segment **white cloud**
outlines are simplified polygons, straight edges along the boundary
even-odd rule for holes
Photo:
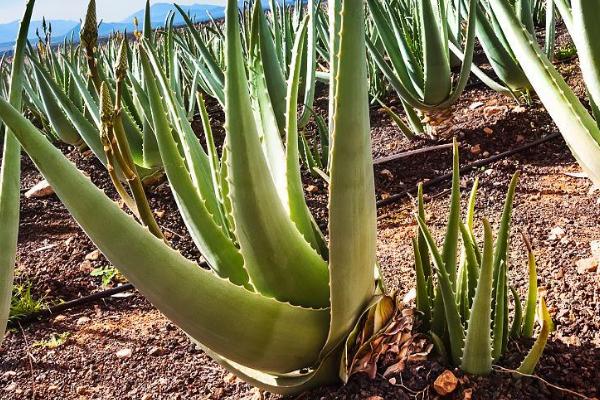
[[[45,16],[48,19],[55,19],[78,20],[84,17],[87,6],[87,0],[37,0],[33,18],[38,20]],[[138,11],[143,8],[145,4],[145,0],[96,0],[98,17],[108,22],[113,22],[122,20],[133,13]],[[25,0],[0,0],[0,24],[17,20],[21,18],[24,8]],[[176,0],[176,4],[217,4],[224,5],[227,0]],[[172,0],[151,0],[151,4],[162,3],[172,3]]]

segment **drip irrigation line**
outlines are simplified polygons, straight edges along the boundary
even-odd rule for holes
[[[497,154],[485,159],[478,160],[459,169],[461,174],[468,172],[476,168],[482,167],[511,156],[512,155],[522,152],[562,136],[557,132],[531,142],[527,144],[508,151]],[[377,208],[380,208],[398,201],[408,195],[417,193],[417,186],[381,200],[377,201]],[[452,173],[448,173],[434,178],[423,183],[423,190],[452,178]]]
[[[379,158],[373,161],[373,165],[377,166],[382,164],[387,163],[415,155],[420,154],[447,149],[451,149],[453,146],[452,142],[447,144],[437,145],[433,146],[425,147],[396,154],[389,156]]]
[[[11,326],[28,323],[44,319],[68,310],[86,305],[128,291],[135,290],[135,287],[130,283],[123,285],[59,304],[28,315],[22,318],[9,322]],[[484,166],[552,140],[560,137],[560,133],[554,133],[514,149],[480,160],[474,162],[461,168],[459,172],[463,173],[468,172],[476,168]],[[413,155],[435,150],[443,149],[453,147],[449,144],[410,151],[376,160],[374,165],[395,160]],[[377,202],[378,208],[391,204],[401,199],[408,194],[412,194],[418,192],[416,187],[389,197]],[[448,173],[434,178],[424,183],[422,188],[426,189],[452,178],[452,173]],[[205,263],[199,265],[205,268],[209,266]]]

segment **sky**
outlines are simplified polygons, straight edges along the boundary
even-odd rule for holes
[[[34,10],[33,20],[41,20],[43,16],[49,19],[61,19],[78,21],[84,17],[88,1],[86,0],[37,0]],[[97,6],[98,20],[102,19],[107,22],[115,22],[120,21],[132,14],[144,8],[145,0],[96,0]],[[12,22],[21,18],[24,10],[25,0],[0,0],[0,23]],[[170,3],[175,2],[182,5],[201,4],[213,4],[224,5],[227,0],[151,0],[151,4],[162,3]]]

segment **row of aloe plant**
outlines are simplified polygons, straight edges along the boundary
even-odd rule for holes
[[[120,268],[135,286],[219,362],[249,382],[283,394],[347,377],[344,362],[348,336],[365,310],[381,304],[382,294],[375,261],[375,208],[369,132],[369,83],[380,68],[389,81],[402,74],[409,79],[391,84],[400,92],[408,114],[415,107],[425,111],[450,106],[461,93],[471,70],[474,38],[494,34],[497,40],[490,48],[507,51],[521,75],[496,72],[510,92],[533,89],[550,94],[549,82],[562,89],[536,45],[525,16],[500,0],[460,1],[449,3],[447,16],[429,2],[413,9],[410,1],[397,2],[398,10],[375,0],[368,0],[372,21],[365,24],[365,11],[361,2],[339,1],[329,3],[329,16],[317,3],[291,12],[271,4],[275,12],[269,20],[258,1],[239,18],[236,1],[228,2],[225,28],[216,23],[198,28],[186,14],[187,29],[176,30],[171,16],[161,31],[150,30],[149,6],[143,31],[133,41],[117,34],[103,46],[98,44],[95,2],[91,1],[79,48],[68,42],[57,53],[50,48],[51,40],[41,41],[37,49],[27,46],[22,32],[12,64],[9,102],[0,99],[0,119],[10,128],[5,139],[0,198],[1,238],[9,247],[0,260],[3,302],[10,296],[18,219],[18,139],[83,228],[113,264]],[[460,224],[455,177],[449,234],[440,255],[421,217],[416,249],[420,310],[426,315],[433,313],[432,326],[439,348],[449,349],[450,361],[472,373],[485,373],[505,349],[509,334],[530,336],[536,301],[532,275],[524,320],[516,313],[508,330],[506,259],[509,215],[504,217],[495,251],[487,222],[482,253],[476,245],[471,222]],[[145,199],[142,181],[159,170],[164,170],[189,233],[212,269],[207,272],[167,247]],[[108,168],[116,188],[144,228],[119,209],[72,166],[31,123],[18,113],[22,83],[29,112],[53,135],[70,144],[91,149]],[[307,208],[302,189],[299,158],[329,171],[329,237],[328,244]],[[317,79],[330,83],[330,121],[318,120],[325,154],[314,156],[300,130],[309,120]],[[204,98],[198,88],[225,108],[227,134],[223,151],[217,151]],[[531,372],[551,327],[542,301],[543,331],[521,370]],[[559,106],[550,100],[556,111],[569,107],[586,128],[577,130],[575,143],[595,136],[575,102]],[[580,3],[574,2],[572,24],[591,37],[593,30]],[[189,122],[198,110],[203,123],[206,151],[199,143]],[[600,171],[592,159],[596,147],[585,152],[581,143],[573,148],[590,171]],[[542,67],[551,78],[522,77],[524,61]],[[464,237],[464,262],[455,268],[459,235]],[[494,328],[492,332],[469,329],[474,318]],[[434,287],[428,259],[431,251],[440,289]],[[453,84],[451,67],[461,64],[459,80]],[[34,4],[29,1],[23,25],[24,32]],[[593,98],[593,72],[585,72]],[[328,69],[326,73],[316,71],[319,63]],[[31,64],[22,64],[27,52]],[[424,67],[438,56],[440,62]],[[366,60],[367,46],[373,60]],[[515,306],[521,302],[513,291]],[[296,110],[303,91],[302,107]],[[535,10],[531,5],[518,10]]]

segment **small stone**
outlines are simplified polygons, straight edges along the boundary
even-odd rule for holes
[[[454,374],[451,371],[447,370],[440,375],[436,379],[434,383],[434,390],[441,396],[446,396],[452,393],[456,390],[458,384],[458,380]]]
[[[482,155],[482,156],[486,158],[490,156],[490,155],[489,151],[484,151]]]
[[[17,388],[17,384],[16,382],[12,382],[12,383],[5,387],[4,390],[4,391],[11,392],[16,390]]]
[[[471,146],[470,150],[471,154],[476,155],[480,154],[481,152],[481,146],[480,144],[476,144],[476,145]]]
[[[507,110],[508,109],[504,106],[489,106],[484,108],[484,116],[487,118],[491,117],[491,116],[499,114]]]
[[[165,230],[163,234],[166,239],[170,239],[174,236],[173,235],[170,231],[166,230],[166,232]]]
[[[164,217],[165,213],[165,211],[155,211],[155,213],[156,217],[160,219]]]
[[[592,256],[593,257],[600,261],[600,240],[595,240],[590,243],[591,250]]]
[[[14,371],[6,371],[3,375],[2,373],[2,378],[6,379],[9,378],[16,376],[16,372]]]
[[[522,113],[526,112],[526,108],[522,106],[517,106],[512,109],[512,111],[515,113]]]
[[[162,354],[162,349],[158,347],[153,347],[149,350],[148,354],[151,356],[158,356]]]
[[[76,389],[76,393],[80,395],[86,395],[88,393],[88,389],[84,386],[78,386]]]
[[[478,108],[479,108],[485,104],[482,102],[473,102],[469,107],[470,110],[474,110]]]
[[[82,326],[80,325],[84,325],[90,322],[92,320],[88,317],[86,316],[82,316],[84,317],[80,317],[77,321],[76,324]]]
[[[84,273],[88,273],[88,274],[92,272],[94,268],[93,267],[90,260],[84,260],[79,266],[80,271]]]
[[[490,127],[485,127],[483,130],[484,133],[489,136],[490,134],[491,136],[494,132],[493,129],[489,128]]]
[[[310,193],[315,193],[319,191],[318,187],[313,185],[309,185],[306,189],[306,191]]]
[[[89,253],[85,256],[85,260],[94,261],[98,260],[100,256],[100,251],[96,249],[96,250],[93,251]]]
[[[565,236],[566,233],[564,229],[560,227],[556,227],[552,228],[548,237],[548,240],[553,241],[560,239]]]
[[[128,348],[124,348],[126,349],[122,349],[117,352],[116,355],[119,358],[127,358],[131,357],[132,353],[132,350]]]
[[[53,320],[54,323],[58,323],[63,322],[68,318],[64,315],[57,315]]]
[[[369,397],[365,399],[368,400],[384,400],[384,398],[380,396],[376,396],[376,395],[374,396],[369,396]]]
[[[597,271],[599,263],[599,262],[596,258],[592,257],[584,259],[582,259],[577,261],[576,264],[577,268],[577,272],[582,275],[584,275],[588,273],[592,273]]]
[[[153,398],[152,394],[144,394],[141,398],[141,400],[152,400]]]
[[[54,190],[46,180],[42,180],[31,188],[25,193],[25,198],[44,198],[54,194]]]
[[[229,373],[225,376],[224,380],[225,382],[230,383],[234,383],[237,379],[237,378],[234,374],[230,373]]]
[[[384,170],[380,171],[380,175],[384,176],[385,177],[390,180],[393,180],[394,176],[391,171],[387,169],[382,169]]]
[[[47,388],[48,391],[55,391],[59,389],[60,388],[56,385],[49,385]]]

